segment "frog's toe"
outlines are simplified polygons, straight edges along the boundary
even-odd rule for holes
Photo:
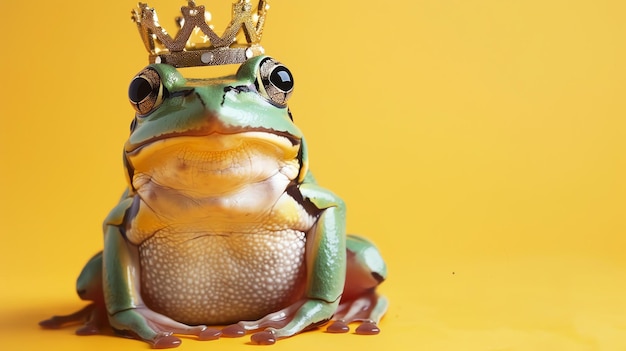
[[[349,332],[350,328],[344,320],[334,320],[326,330],[327,332],[332,333],[345,333]]]
[[[356,328],[355,333],[361,335],[376,335],[380,333],[380,329],[377,325],[377,324],[371,321],[367,321],[365,322],[364,322]]]
[[[134,331],[126,330],[122,330],[114,328],[113,330],[117,336],[133,339],[141,340],[150,344],[152,349],[161,349],[174,348],[178,347],[182,343],[181,339],[168,332],[164,332],[156,334],[150,337],[149,338],[145,336],[145,332],[142,332],[143,336]]]
[[[39,324],[42,328],[49,329],[58,329],[67,326],[84,323],[81,327],[77,329],[75,333],[81,336],[102,334],[109,330],[108,327],[108,321],[105,309],[101,304],[93,303],[70,315],[54,316],[52,318],[39,322]]]
[[[368,320],[362,321],[355,320],[351,322],[362,322],[354,331],[355,334],[362,335],[375,335],[380,333],[380,329],[377,324],[373,321]],[[350,331],[350,328],[345,320],[340,319],[332,322],[326,329],[326,333],[339,334],[344,334]]]
[[[180,338],[176,337],[172,335],[163,335],[165,336],[156,337],[151,344],[152,348],[156,349],[160,349],[173,348],[180,346],[181,342]]]
[[[40,321],[39,324],[42,328],[49,329],[57,329],[62,328],[69,325],[82,323],[88,320],[96,308],[95,304],[91,303],[80,310],[74,313],[67,315],[58,316],[54,316],[46,320]]]
[[[208,327],[203,330],[197,334],[198,340],[205,341],[214,340],[219,339],[223,332],[218,329],[212,328],[208,328]]]
[[[380,329],[377,324],[373,321],[369,320],[361,321],[360,320],[361,324],[355,329],[355,334],[362,335],[376,335],[380,333]],[[348,324],[345,320],[335,320],[327,327],[326,332],[331,333],[346,333],[350,331],[350,328]],[[351,322],[359,322],[359,320],[355,320]]]
[[[224,337],[235,338],[244,336],[246,333],[246,329],[240,325],[238,324],[233,324],[223,328],[221,332]]]
[[[271,330],[266,330],[264,331],[258,332],[252,335],[251,338],[251,343],[257,345],[272,345],[276,343],[276,337],[275,333]]]
[[[63,320],[59,319],[65,316],[53,316],[43,321],[39,322],[39,326],[45,329],[58,329],[63,328],[63,326],[67,324],[71,324],[71,322],[75,322],[73,320],[68,323],[61,321]]]
[[[357,322],[361,324],[356,328],[355,333],[361,335],[375,335],[381,333],[378,324],[387,309],[388,303],[384,296],[380,296],[373,292],[371,292],[354,299],[344,301],[342,300],[335,314],[333,323],[327,328],[327,332],[332,333],[345,333],[349,331],[349,324]]]

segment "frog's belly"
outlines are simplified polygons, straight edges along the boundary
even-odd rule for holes
[[[305,250],[305,233],[293,230],[260,234],[234,234],[201,236],[159,233],[142,243],[139,248],[141,269],[141,295],[150,308],[175,320],[188,324],[226,324],[246,320],[254,320],[276,311],[297,300],[302,292],[306,271],[304,262]]]

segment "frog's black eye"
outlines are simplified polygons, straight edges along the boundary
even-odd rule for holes
[[[269,57],[262,60],[259,65],[259,76],[257,79],[257,86],[262,94],[271,102],[280,106],[286,106],[287,101],[293,92],[294,84],[293,76],[287,67],[272,58]]]
[[[139,115],[147,114],[162,103],[165,89],[164,88],[159,74],[152,68],[146,68],[136,76],[133,79],[130,84],[128,94],[130,102]]]

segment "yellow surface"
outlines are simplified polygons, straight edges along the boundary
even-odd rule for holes
[[[390,277],[381,289],[392,303],[377,338],[311,332],[279,343],[272,349],[307,350],[342,349],[357,350],[626,350],[626,20],[626,1],[525,0],[273,1],[263,42],[267,52],[288,65],[296,77],[296,90],[290,106],[310,145],[311,164],[321,182],[344,197],[349,207],[349,229],[374,239],[388,260]],[[136,1],[1,1],[0,28],[2,35],[0,97],[0,234],[0,350],[146,350],[144,343],[111,337],[77,337],[72,330],[42,331],[36,321],[84,306],[73,293],[74,280],[83,263],[101,247],[100,223],[125,186],[120,155],[133,113],[126,96],[129,79],[146,64],[146,54],[128,14]],[[246,339],[225,339],[208,344],[186,339],[180,349],[191,350],[250,348]],[[170,17],[184,1],[155,1],[163,26],[172,27]],[[219,13],[228,14],[228,1],[205,1]]]

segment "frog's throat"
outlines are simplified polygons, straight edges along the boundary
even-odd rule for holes
[[[260,183],[273,179],[282,179],[285,185],[298,177],[301,165],[300,154],[300,144],[293,145],[292,139],[273,133],[254,131],[248,131],[240,133],[230,134],[213,133],[201,136],[179,135],[166,138],[157,138],[152,142],[126,153],[126,163],[132,188],[138,189],[150,182],[167,188],[196,193],[200,196],[231,192],[251,184]]]

